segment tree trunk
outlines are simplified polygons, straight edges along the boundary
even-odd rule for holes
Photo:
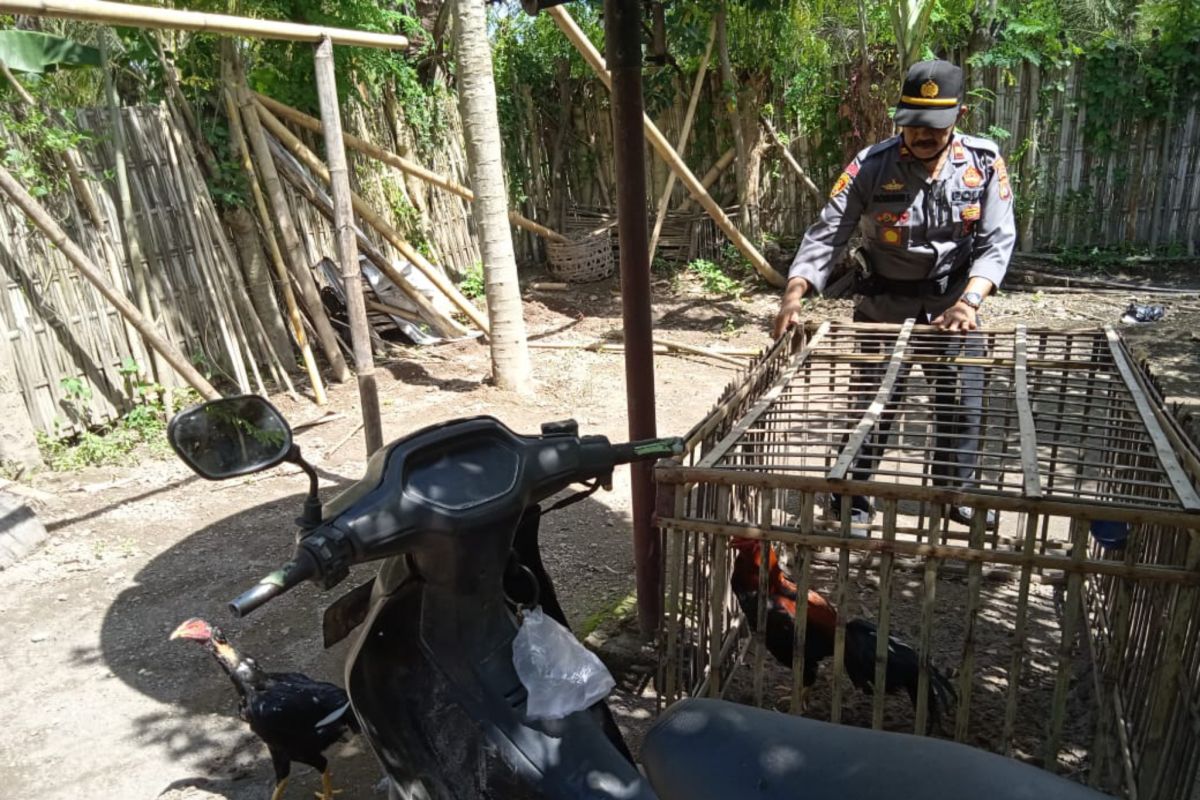
[[[273,290],[273,282],[270,269],[264,257],[264,250],[253,217],[248,210],[242,207],[234,207],[224,213],[224,221],[229,229],[242,266],[242,271],[252,304],[263,323],[264,328],[285,369],[291,371],[297,367],[290,339]]]
[[[733,138],[736,153],[735,166],[739,214],[742,232],[749,236],[753,235],[748,229],[751,223],[747,202],[749,154],[738,109],[737,89],[732,68],[728,43],[725,4],[723,0],[715,15],[716,33],[716,42],[719,54],[722,98]]]
[[[493,379],[498,388],[514,390],[528,387],[531,372],[508,210],[491,55],[487,37],[484,0],[454,0],[459,96],[471,181],[476,197],[473,208],[484,267],[485,290],[489,312]]]

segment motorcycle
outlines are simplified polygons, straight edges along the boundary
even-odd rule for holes
[[[316,472],[302,457],[286,421],[269,402],[253,395],[206,402],[173,417],[167,436],[181,459],[205,479],[222,480],[264,470],[286,461],[300,465],[311,479],[292,560],[228,604],[233,614],[243,617],[306,580],[329,590],[341,583],[354,565],[381,561],[377,575],[330,605],[324,620],[326,647],[361,627],[346,660],[346,687],[363,732],[389,779],[391,796],[405,800],[554,799],[618,800],[834,797],[850,799],[899,795],[996,800],[1036,797],[1090,800],[1103,794],[1011,759],[942,740],[847,727],[710,699],[686,699],[669,708],[646,735],[637,766],[603,700],[559,718],[533,718],[527,713],[529,694],[514,665],[514,647],[526,610],[537,607],[566,627],[553,583],[542,564],[537,534],[542,502],[577,483],[585,488],[553,506],[557,509],[610,485],[615,466],[682,453],[682,441],[674,437],[613,445],[603,436],[580,436],[574,421],[544,424],[539,435],[518,435],[492,417],[480,416],[431,425],[388,444],[370,457],[363,477],[328,503],[318,500]]]

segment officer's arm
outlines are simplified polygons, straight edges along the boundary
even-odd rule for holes
[[[997,156],[982,201],[981,217],[977,226],[974,238],[972,263],[969,274],[976,286],[984,286],[990,291],[991,286],[999,286],[1005,276],[1016,239],[1013,205],[1013,194],[1007,168],[1002,157]],[[986,280],[987,284],[973,280],[977,278]],[[980,291],[981,296],[987,296],[987,291]]]
[[[810,287],[819,292],[823,290],[833,266],[838,263],[857,225],[863,209],[869,198],[866,194],[873,182],[857,156],[841,174],[835,183],[829,199],[816,222],[808,229],[788,272],[789,283],[788,288],[789,293],[798,291],[803,296]]]

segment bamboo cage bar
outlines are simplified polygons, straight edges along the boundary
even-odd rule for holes
[[[660,675],[669,676],[665,704],[696,692],[862,726],[939,736],[1009,755],[1129,798],[1189,797],[1200,770],[1200,536],[1200,510],[1195,505],[1200,459],[1146,376],[1111,330],[990,330],[975,336],[950,336],[922,327],[828,322],[782,338],[741,370],[706,417],[688,433],[686,454],[655,467],[660,491],[673,493],[657,522],[668,536],[665,641],[660,642]],[[769,647],[764,602],[748,620],[728,584],[748,541],[770,549],[797,587],[791,663],[781,663]],[[891,653],[910,648],[917,658],[903,688],[888,684]],[[867,659],[875,679],[863,690],[861,651],[852,617],[874,621]],[[835,625],[813,622],[810,588],[837,610]],[[855,495],[870,498],[883,517],[861,523],[850,515]],[[981,387],[977,422],[963,410],[967,375]],[[805,642],[826,635],[829,655],[806,665]],[[758,596],[771,590],[765,559],[753,574]],[[978,469],[949,471],[977,451]],[[971,509],[971,524],[960,523],[951,506]],[[805,670],[818,681],[805,687]]]

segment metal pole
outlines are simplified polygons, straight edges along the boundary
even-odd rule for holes
[[[364,429],[366,451],[369,456],[382,446],[380,410],[366,308],[363,295],[346,155],[343,141],[334,67],[332,39],[324,37],[317,46],[314,60],[318,98],[320,104],[334,213],[335,236],[350,327]]]
[[[640,0],[605,0],[606,58],[612,77],[612,107],[622,296],[629,433],[631,440],[656,437],[653,349],[650,298],[650,277],[647,193],[643,121],[641,15]],[[651,464],[639,463],[631,467],[633,531],[639,623],[643,634],[650,637],[656,632],[661,614],[662,546],[652,524],[654,489]]]

